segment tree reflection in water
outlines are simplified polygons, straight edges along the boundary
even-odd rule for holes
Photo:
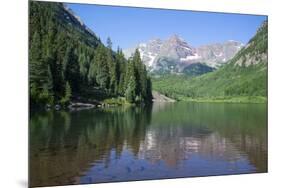
[[[140,107],[120,107],[77,111],[71,112],[55,111],[31,114],[30,125],[30,168],[31,186],[44,186],[99,182],[163,178],[245,173],[267,171],[267,109],[265,105],[221,104],[176,103],[157,103],[152,106]]]

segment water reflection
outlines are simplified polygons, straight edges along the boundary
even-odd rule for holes
[[[266,106],[257,104],[201,104],[193,103],[189,104],[179,103],[177,104],[165,103],[154,106],[152,124],[154,125],[152,129],[148,131],[146,139],[142,146],[143,151],[140,151],[142,158],[148,158],[165,160],[169,165],[176,165],[180,160],[189,158],[191,154],[198,153],[213,160],[220,160],[233,161],[238,160],[244,156],[249,157],[250,163],[253,164],[258,172],[263,172],[267,170],[267,123]],[[150,154],[155,157],[149,157]]]
[[[32,113],[30,121],[30,179],[31,186],[44,186],[87,183],[162,178],[198,176],[258,172],[267,172],[267,110],[265,105],[251,104],[213,104],[179,103],[162,103],[142,108],[134,107],[128,107],[86,110],[74,112],[53,111],[40,113]]]

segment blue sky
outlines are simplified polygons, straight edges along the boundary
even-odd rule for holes
[[[141,42],[145,42],[151,39],[156,38],[165,39],[174,34],[177,34],[187,41],[191,46],[196,47],[205,44],[219,42],[223,42],[227,40],[234,40],[242,42],[245,44],[256,32],[261,23],[268,17],[264,16],[216,13],[189,11],[135,8],[123,7],[106,6],[83,4],[67,4],[83,21],[91,29],[100,37],[103,42],[105,42],[107,37],[110,37],[113,43],[113,48],[117,48],[117,45],[124,49],[132,47]]]

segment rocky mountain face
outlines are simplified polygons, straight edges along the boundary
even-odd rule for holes
[[[232,58],[243,46],[243,44],[239,42],[231,40],[230,40],[223,43],[219,43],[204,45],[197,48],[197,52],[202,59],[200,60],[203,62],[212,67],[216,67],[216,68],[222,65]]]
[[[124,51],[126,57],[129,58],[136,48],[138,48],[140,52],[143,63],[145,64],[150,72],[157,73],[183,73],[188,71],[189,67],[196,67],[200,69],[198,72],[203,73],[211,71],[217,68],[228,61],[230,59],[242,48],[243,44],[239,42],[233,41],[229,41],[222,43],[218,43],[206,45],[195,48],[190,45],[182,38],[177,35],[174,35],[165,40],[157,39],[151,40],[145,43],[142,43],[133,48],[125,50]],[[199,64],[195,66],[193,64]]]
[[[259,65],[263,67],[267,66],[268,50],[268,24],[266,20],[257,31],[256,35],[252,38],[251,39],[243,49],[237,53],[233,59],[232,59],[230,64],[234,64],[236,66],[245,67],[249,67],[257,65]]]
[[[60,10],[65,12],[64,13],[60,15],[63,16],[60,18],[64,19],[65,23],[69,24],[70,25],[74,26],[81,29],[79,30],[82,32],[88,33],[90,34],[96,38],[97,38],[95,34],[91,29],[86,26],[80,17],[73,12],[73,10],[68,7],[66,3],[65,5],[63,2],[62,6],[64,10]]]

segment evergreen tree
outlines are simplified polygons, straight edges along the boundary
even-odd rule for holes
[[[153,98],[152,93],[152,83],[150,78],[148,77],[147,77],[146,92],[146,102],[151,102]]]
[[[137,84],[136,89],[136,93],[141,101],[145,100],[147,96],[146,86],[147,88],[147,81],[146,77],[147,75],[146,71],[145,66],[142,62],[140,56],[139,50],[137,48],[133,56],[133,60],[135,68]]]
[[[96,81],[96,68],[95,68],[96,66],[94,62],[95,61],[91,61],[89,68],[88,75],[88,82],[90,86],[94,86],[94,85]]]
[[[124,95],[125,85],[126,68],[126,60],[122,51],[118,46],[116,59],[117,75],[118,89],[118,93],[122,95]]]
[[[136,92],[137,86],[134,66],[134,62],[132,61],[130,62],[129,60],[127,67],[127,72],[126,79],[127,81],[125,93],[126,100],[131,103],[134,103],[136,98]]]
[[[111,50],[112,50],[112,42],[109,36],[107,39],[107,43],[106,41],[107,44],[107,48]]]
[[[64,63],[65,69],[64,70],[65,80],[68,81],[71,87],[73,92],[77,92],[79,91],[80,71],[77,55],[75,54],[74,47],[70,46],[68,46],[66,52],[64,59]]]
[[[107,53],[106,57],[107,61],[107,65],[109,69],[109,75],[110,79],[109,84],[109,89],[112,93],[116,94],[117,90],[117,69],[116,62],[113,57],[112,48],[112,43],[110,38],[108,36],[107,41]]]
[[[59,33],[56,35],[56,39],[54,41],[52,48],[50,56],[50,67],[52,75],[53,83],[53,88],[55,101],[59,101],[60,99],[64,94],[64,84],[65,86],[64,70],[65,66],[63,65],[67,46],[66,48],[67,41],[68,41],[63,33]]]
[[[29,49],[30,57],[29,61],[30,75],[30,84],[32,89],[33,89],[37,88],[39,84],[38,81],[39,81],[38,77],[38,73],[39,67],[40,69],[39,63],[41,59],[41,50],[40,37],[38,33],[39,32],[35,32],[31,41],[30,50]]]
[[[96,66],[96,70],[93,72],[96,72],[96,80],[98,85],[103,89],[107,89],[109,85],[109,74],[107,62],[107,57],[106,48],[101,45],[100,44],[97,50],[96,49],[95,59],[94,59]]]
[[[89,67],[89,56],[87,56],[84,52],[80,52],[78,56],[78,60],[80,69],[79,71],[81,76],[81,78],[83,82],[87,82],[87,78]]]
[[[63,98],[61,100],[61,104],[65,105],[69,103],[71,98],[72,94],[71,86],[70,86],[69,82],[66,82],[65,90],[65,94]]]
[[[39,34],[35,31],[30,48],[30,79],[31,103],[35,103],[42,104],[49,102],[51,102],[52,94],[51,89],[52,91],[52,83],[50,70],[49,65],[47,60],[42,58],[41,46],[41,42]]]
[[[148,96],[147,95],[147,73],[145,65],[142,62],[139,68],[139,75],[140,91],[140,95],[142,100],[146,100]]]

